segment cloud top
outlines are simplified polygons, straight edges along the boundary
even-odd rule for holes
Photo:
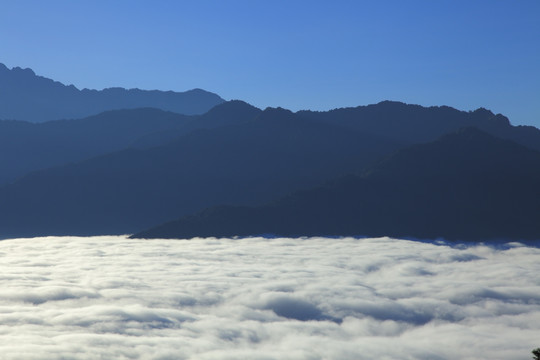
[[[540,318],[540,249],[514,244],[503,246],[458,246],[382,238],[373,239],[279,238],[168,240],[141,241],[117,237],[51,237],[0,241],[0,352],[3,359],[93,359],[98,358],[135,359],[284,359],[375,359],[472,359],[489,358],[506,359],[527,358],[532,349],[539,346]]]

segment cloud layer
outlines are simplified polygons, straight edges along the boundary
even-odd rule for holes
[[[103,358],[126,359],[452,359],[528,359],[532,349],[540,346],[540,249],[516,244],[500,247],[481,245],[465,247],[390,239],[260,239],[134,240],[121,237],[7,239],[0,242],[0,351],[3,359],[90,359]]]

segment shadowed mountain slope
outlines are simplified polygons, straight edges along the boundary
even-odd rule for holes
[[[148,109],[141,110],[155,115],[132,119],[139,110],[124,110],[117,114],[132,114],[123,118],[98,121],[103,114],[91,119],[52,122],[43,124],[16,124],[22,128],[34,126],[52,127],[54,135],[48,135],[39,140],[31,138],[18,142],[6,133],[6,147],[2,155],[17,154],[17,146],[28,144],[28,163],[33,166],[43,165],[39,158],[51,151],[49,166],[54,165],[58,154],[64,156],[59,165],[71,160],[75,163],[28,174],[9,185],[0,187],[0,237],[75,234],[81,235],[131,233],[219,204],[244,205],[260,205],[299,190],[314,187],[343,175],[358,173],[381,156],[418,141],[432,141],[449,130],[455,131],[462,125],[488,128],[492,132],[500,131],[505,138],[517,137],[525,146],[535,147],[539,132],[536,128],[512,127],[506,118],[482,109],[472,112],[463,112],[445,107],[424,108],[400,103],[384,102],[376,105],[318,113],[304,112],[295,113],[279,108],[269,108],[263,111],[241,101],[231,101],[220,104],[201,116],[184,116]],[[100,147],[100,136],[110,149],[129,148],[82,161],[86,157],[107,152]],[[80,157],[65,160],[73,154]]]
[[[358,170],[376,158],[402,145],[379,137],[369,136],[336,126],[299,118],[289,111],[281,109],[268,109],[249,121],[232,121],[232,125],[209,129],[194,130],[162,146],[125,150],[67,166],[45,170],[27,175],[14,183],[0,188],[0,237],[73,234],[82,235],[132,233],[162,222],[220,203],[251,205],[265,202],[302,188],[315,186],[334,177]]]
[[[10,70],[4,65],[0,63],[0,119],[11,120],[21,120],[33,122],[41,122],[50,120],[80,118],[86,117],[110,110],[152,107],[183,114],[202,114],[224,101],[220,96],[200,89],[183,92],[114,88],[100,90],[78,89],[72,85],[68,86],[44,77],[38,76],[30,69],[23,69],[16,67]]]
[[[0,185],[8,183],[29,172],[80,161],[100,155],[122,150],[129,147],[149,147],[161,145],[199,128],[209,129],[252,120],[262,111],[239,100],[220,104],[205,114],[197,116],[187,116],[150,108],[110,111],[83,119],[51,121],[37,124],[19,121],[0,121]]]
[[[490,111],[483,108],[468,112],[462,111],[446,106],[423,107],[418,105],[413,105],[392,101],[384,101],[377,104],[348,108],[337,109],[326,112],[300,111],[296,114],[303,117],[323,122],[328,122],[368,134],[383,135],[388,138],[398,139],[403,143],[412,144],[431,141],[444,134],[456,131],[464,127],[475,127],[497,137],[514,141],[531,148],[540,151],[540,130],[531,126],[512,126],[507,118],[500,114],[495,115]]]
[[[37,124],[20,121],[0,121],[0,167],[2,171],[0,175],[0,185],[10,182],[29,172],[78,161],[111,152],[122,150],[144,135],[165,129],[177,128],[191,121],[190,117],[160,110],[147,108],[143,109],[109,111],[98,115],[78,120],[63,120],[53,121]]]
[[[209,209],[134,235],[141,238],[188,238],[200,236],[214,236],[223,237],[271,234],[286,236],[347,236],[352,235],[410,237],[431,239],[441,237],[452,240],[477,240],[496,239],[515,240],[540,239],[540,153],[512,142],[499,139],[473,128],[468,128],[441,138],[435,142],[418,145],[402,150],[383,160],[361,176],[348,176],[311,190],[302,191],[265,206],[255,207],[222,206]]]
[[[288,112],[277,112],[272,109],[261,115],[261,110],[241,101],[236,100],[222,103],[201,116],[184,116],[152,109],[140,109],[112,111],[78,120],[62,120],[36,124],[12,121],[0,121],[0,166],[3,170],[0,176],[0,185],[10,182],[29,172],[79,161],[98,155],[116,151],[129,147],[146,148],[164,145],[192,131],[200,129],[211,129],[241,124],[252,121],[259,116],[286,116],[300,120],[327,124],[378,137],[390,138],[401,144],[411,144],[424,141],[430,141],[449,131],[455,131],[462,126],[476,126],[498,137],[510,139],[527,146],[540,150],[540,131],[532,127],[514,127],[501,115],[494,115],[487,110],[481,109],[474,112],[464,112],[446,107],[426,108],[387,101],[374,105],[319,113],[302,111],[295,114]]]
[[[259,109],[245,102],[238,100],[231,100],[216,106],[206,113],[198,117],[193,118],[189,121],[176,128],[171,128],[153,132],[142,137],[132,144],[133,147],[146,148],[164,145],[178,138],[191,131],[203,129],[215,129],[228,126],[246,123],[254,120],[262,111]]]

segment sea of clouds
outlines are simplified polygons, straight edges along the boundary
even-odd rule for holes
[[[0,241],[0,355],[2,359],[376,359],[531,359],[530,351],[540,345],[540,249],[519,244],[459,246],[382,238],[371,239],[279,238],[164,240],[136,240],[117,237],[55,237]]]

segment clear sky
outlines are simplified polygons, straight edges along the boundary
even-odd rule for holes
[[[169,0],[99,0],[87,1],[65,0],[3,0],[0,5],[0,62],[9,67],[30,67],[38,74],[81,88],[102,88],[115,86],[182,91],[198,87],[217,93],[226,99],[241,99],[259,107],[280,106],[294,110],[305,109],[325,110],[338,107],[364,105],[388,99],[423,105],[449,105],[465,111],[483,107],[505,115],[515,124],[529,124],[540,127],[540,0],[424,0],[322,1],[272,0]]]

